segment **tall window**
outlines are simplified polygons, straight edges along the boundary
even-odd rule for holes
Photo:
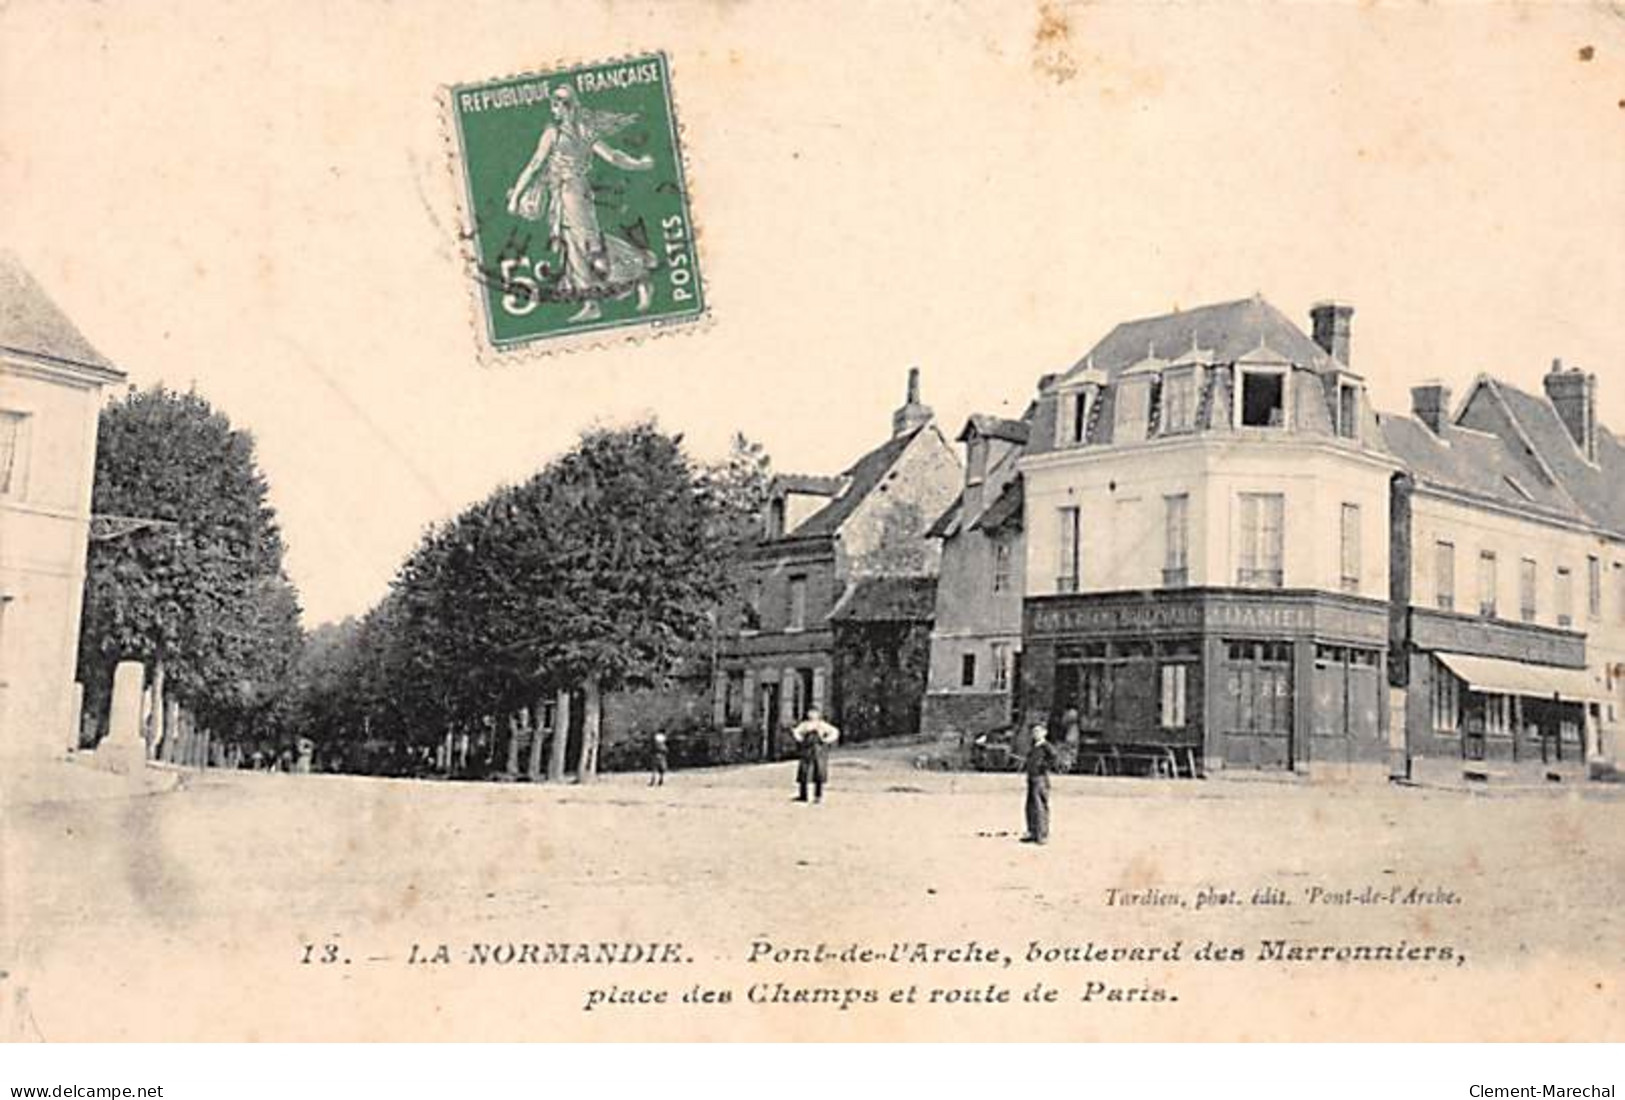
[[[1238,585],[1257,587],[1282,587],[1283,581],[1284,497],[1279,494],[1245,493],[1239,495],[1240,529],[1240,558],[1238,566]]]
[[[1485,550],[1480,553],[1478,578],[1479,598],[1479,614],[1484,617],[1494,618],[1498,613],[1497,596],[1497,557],[1494,551]]]
[[[1358,504],[1344,503],[1341,508],[1340,536],[1341,588],[1344,592],[1355,593],[1359,592],[1361,571],[1361,510]]]
[[[1453,543],[1441,540],[1435,543],[1435,576],[1436,604],[1439,609],[1449,611],[1455,608],[1455,548]]]
[[[1159,714],[1161,727],[1165,729],[1181,729],[1187,724],[1187,676],[1188,664],[1165,664],[1161,666],[1161,696]]]
[[[24,450],[26,439],[27,414],[8,410],[0,410],[0,496],[21,495],[23,490]]]
[[[789,578],[788,601],[788,613],[787,630],[801,630],[805,628],[806,620],[806,576],[793,576]]]
[[[1073,391],[1063,391],[1057,398],[1056,440],[1057,446],[1068,446],[1084,443],[1086,434],[1089,408],[1089,391],[1084,388]]]
[[[1337,433],[1341,438],[1356,438],[1358,434],[1358,405],[1359,391],[1357,386],[1345,381],[1339,384],[1338,395]]]
[[[1011,565],[1012,551],[1010,542],[1006,539],[1001,538],[994,541],[992,549],[993,554],[992,589],[996,594],[1009,591],[1011,580]]]
[[[1085,441],[1088,426],[1089,394],[1084,390],[1080,390],[1070,395],[1071,415],[1071,443],[1080,444]]]
[[[1007,643],[993,643],[991,647],[992,666],[991,664],[992,691],[1009,691],[1012,660],[1011,646]]]
[[[1587,605],[1588,617],[1593,620],[1600,619],[1602,614],[1602,594],[1601,561],[1597,555],[1589,555],[1587,559]]]
[[[1453,732],[1458,729],[1460,717],[1460,683],[1452,672],[1436,659],[1433,664],[1432,721],[1433,728],[1440,732]]]
[[[1189,432],[1194,427],[1196,398],[1196,373],[1194,368],[1186,367],[1166,372],[1163,388],[1163,404],[1161,420],[1162,432],[1167,433]]]
[[[1537,592],[1537,562],[1527,557],[1520,560],[1519,587],[1520,619],[1525,622],[1535,622],[1538,613]]]
[[[1187,494],[1165,495],[1165,562],[1163,572],[1163,583],[1165,587],[1184,587],[1188,582],[1189,498]]]
[[[1075,505],[1058,509],[1059,531],[1059,555],[1057,581],[1057,591],[1062,593],[1077,592],[1079,588],[1080,549],[1079,544],[1080,528],[1079,509]]]
[[[976,654],[967,652],[962,654],[960,686],[967,688],[975,687],[976,681]]]
[[[1572,572],[1568,566],[1558,566],[1556,572],[1556,588],[1554,599],[1558,626],[1565,627],[1572,625],[1574,592]]]

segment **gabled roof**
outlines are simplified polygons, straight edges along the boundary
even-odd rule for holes
[[[1378,419],[1384,441],[1390,450],[1418,480],[1522,509],[1572,516],[1572,507],[1562,492],[1539,477],[1498,436],[1447,424],[1438,436],[1419,420],[1405,415],[1379,414]]]
[[[868,577],[857,579],[849,585],[828,616],[831,622],[929,622],[935,618],[936,577]]]
[[[1191,348],[1211,349],[1214,363],[1231,363],[1264,346],[1306,369],[1325,371],[1338,369],[1334,360],[1274,306],[1258,296],[1120,323],[1070,370],[1069,375],[1093,367],[1114,378],[1135,364],[1151,359],[1173,360],[1187,355]]]
[[[785,536],[792,539],[833,535],[869,494],[879,486],[913,440],[923,431],[934,430],[929,423],[911,431],[895,436],[861,457],[842,474],[846,484],[846,490]]]
[[[1012,523],[1017,530],[1022,524],[1024,497],[1024,485],[1022,477],[1018,475],[1005,484],[1000,494],[973,524],[972,529],[992,532]]]
[[[974,414],[969,417],[964,428],[956,439],[961,442],[967,439],[973,432],[985,437],[1002,439],[1020,445],[1025,444],[1029,437],[1029,426],[1023,421],[1007,419],[984,414]]]
[[[93,347],[12,254],[0,250],[0,349],[60,362],[74,364],[123,377],[121,373]]]
[[[770,482],[769,493],[783,492],[832,497],[838,495],[842,486],[842,480],[838,477],[788,473],[774,475]]]
[[[1597,464],[1588,463],[1547,397],[1532,395],[1499,379],[1481,378],[1475,386],[1474,396],[1481,387],[1500,401],[1535,454],[1588,520],[1615,532],[1625,533],[1625,449],[1611,432],[1597,424]]]

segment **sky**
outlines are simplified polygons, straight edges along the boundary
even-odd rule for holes
[[[489,3],[67,4],[15,0],[0,7],[0,236],[97,348],[141,385],[193,386],[255,436],[308,626],[368,609],[428,525],[542,466],[588,427],[654,415],[700,458],[719,457],[736,429],[766,444],[778,469],[834,473],[884,438],[911,365],[950,438],[972,411],[1020,415],[1042,374],[1069,366],[1118,321],[1260,293],[1304,325],[1312,302],[1331,297],[1354,305],[1352,359],[1382,409],[1404,410],[1413,383],[1442,377],[1459,393],[1486,370],[1533,390],[1555,356],[1599,374],[1602,419],[1625,430],[1625,10],[1599,6],[1305,6],[1050,4]],[[481,366],[469,274],[457,248],[456,170],[438,97],[442,86],[659,49],[669,54],[712,317],[702,329],[656,340]]]

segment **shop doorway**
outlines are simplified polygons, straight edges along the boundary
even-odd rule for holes
[[[1293,725],[1294,709],[1292,643],[1283,641],[1233,641],[1225,641],[1225,663],[1218,718],[1226,767],[1268,770],[1290,770],[1294,763]]]

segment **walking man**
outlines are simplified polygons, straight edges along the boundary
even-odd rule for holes
[[[1027,835],[1022,838],[1023,843],[1046,844],[1049,831],[1049,805],[1050,775],[1057,763],[1057,751],[1049,744],[1046,726],[1040,723],[1034,725],[1032,732],[1032,746],[1026,760],[1027,789],[1026,794],[1026,815]]]
[[[799,792],[796,801],[808,802],[808,784],[812,783],[814,790],[814,801],[821,802],[823,788],[827,778],[829,748],[839,740],[839,730],[823,720],[820,708],[814,707],[808,710],[806,718],[791,730],[791,736],[798,748],[799,754],[797,777]]]

